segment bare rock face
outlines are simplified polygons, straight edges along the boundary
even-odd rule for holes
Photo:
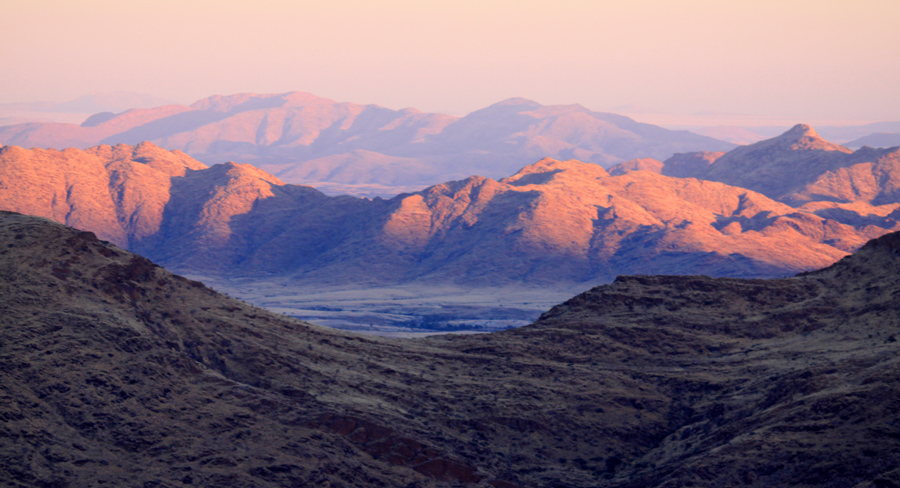
[[[633,171],[648,171],[657,173],[661,173],[664,165],[661,161],[651,158],[641,158],[627,161],[609,168],[609,173],[614,176],[618,176]]]
[[[778,137],[735,149],[718,158],[703,177],[715,181],[719,181],[757,191],[777,199],[783,198],[795,187],[813,179],[820,174],[839,167],[846,156],[852,152],[848,149],[828,142],[820,138],[813,128],[804,124],[799,124]]]
[[[727,153],[697,153],[677,154],[663,163],[662,174],[680,177],[690,177],[722,182],[756,191],[777,200],[796,206],[812,201],[825,201],[843,203],[863,201],[877,206],[897,202],[897,148],[885,149],[862,148],[854,152],[847,148],[825,141],[809,125],[799,124],[780,136],[737,148]]]
[[[826,269],[780,280],[716,279],[698,276],[631,276],[594,289],[548,311],[533,325],[497,333],[402,340],[353,335],[286,318],[233,300],[82,232],[37,218],[0,211],[0,456],[0,478],[12,486],[252,486],[615,487],[727,486],[884,487],[900,482],[899,341],[900,321],[900,234],[885,235]]]
[[[125,233],[118,223],[118,217],[113,199],[109,192],[109,177],[102,160],[74,148],[65,151],[49,150],[28,150],[15,146],[6,146],[0,150],[0,169],[2,190],[2,209],[42,216],[83,229],[96,229],[102,238],[122,244],[126,242]]]
[[[854,152],[821,139],[810,126],[799,124],[781,136],[739,148],[727,153],[695,153],[677,154],[664,162],[660,172],[665,175],[713,180],[751,189],[803,211],[861,229],[884,225],[900,206],[900,148],[878,149],[864,147]]]
[[[873,238],[899,227],[895,214],[900,202],[877,205],[864,201],[842,204],[812,202],[800,210],[745,189],[709,181],[672,177],[650,171],[631,171],[614,176],[596,164],[545,158],[500,181],[477,176],[386,200],[326,196],[312,188],[286,184],[270,174],[247,164],[228,163],[208,168],[182,153],[165,151],[148,142],[135,146],[100,146],[86,150],[27,150],[10,145],[0,149],[0,208],[30,213],[83,229],[180,270],[236,276],[293,276],[311,282],[351,282],[392,283],[418,280],[486,284],[525,282],[536,284],[610,281],[618,275],[663,273],[753,277],[780,276],[826,266]],[[871,202],[894,198],[893,168],[896,153],[884,155],[870,173],[888,175],[871,185]]]
[[[786,199],[796,205],[812,201],[817,203],[822,201],[840,203],[863,202],[876,206],[900,202],[900,146],[888,149],[861,148],[848,157],[844,166],[821,174],[812,182],[789,195]]]
[[[150,143],[143,143],[136,146],[98,146],[84,151],[72,148],[63,151],[34,149],[28,150],[15,146],[4,146],[0,152],[0,208],[45,217],[79,228],[92,230],[102,238],[126,246],[157,231],[161,222],[163,210],[169,199],[171,178],[184,176],[188,171],[206,168],[203,164],[178,151],[172,152],[161,149]]]

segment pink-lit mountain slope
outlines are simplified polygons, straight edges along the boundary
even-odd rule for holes
[[[124,247],[132,245],[157,232],[162,222],[164,209],[169,202],[173,177],[183,177],[191,171],[205,169],[205,165],[178,151],[166,151],[150,143],[143,143],[136,146],[100,146],[83,150],[71,148],[63,151],[52,149],[26,149],[15,146],[0,147],[0,207],[5,210],[46,217],[80,229],[90,229],[103,239],[114,242]]]
[[[386,200],[327,196],[312,188],[287,184],[253,166],[231,163],[206,167],[185,155],[144,143],[138,146],[102,146],[84,151],[28,150],[9,145],[0,150],[0,200],[2,208],[42,216],[87,230],[176,269],[230,276],[294,276],[307,282],[351,283],[390,283],[416,281],[472,283],[571,283],[608,281],[620,274],[706,274],[720,276],[781,276],[830,264],[871,238],[899,228],[897,211],[874,220],[847,207],[836,218],[794,208],[752,191],[719,183],[639,171],[613,176],[596,164],[544,159],[501,181],[475,176]]]
[[[705,152],[677,154],[665,161],[641,160],[623,163],[610,170],[615,173],[622,174],[637,170],[653,171],[664,175],[695,178],[721,182],[750,189],[792,206],[853,225],[858,225],[864,222],[882,222],[889,216],[897,217],[896,211],[900,202],[900,147],[881,149],[866,147],[854,151],[821,139],[811,127],[800,124],[778,137],[735,149],[727,153],[713,153]]]

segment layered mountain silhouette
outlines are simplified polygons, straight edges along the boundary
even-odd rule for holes
[[[865,222],[882,221],[885,216],[897,208],[892,206],[900,202],[900,147],[881,149],[862,147],[856,151],[825,141],[810,126],[799,124],[781,136],[738,148],[726,153],[699,152],[677,154],[664,161],[646,160],[623,163],[610,169],[613,174],[621,174],[640,169],[671,176],[688,177],[721,182],[750,189],[792,206],[855,225]]]
[[[900,348],[900,233],[881,237],[829,268],[791,278],[771,281],[662,276],[623,277],[549,310],[534,325],[492,334],[429,337],[423,340],[392,340],[331,330],[270,313],[219,294],[85,233],[39,218],[0,211],[0,479],[10,486],[245,486],[596,487],[745,486],[887,487],[900,484],[900,370],[897,359]]]
[[[290,276],[309,282],[354,282],[395,283],[422,281],[472,284],[604,282],[622,274],[700,274],[743,277],[781,276],[828,265],[872,238],[898,228],[898,149],[850,151],[810,135],[811,129],[800,126],[781,136],[730,152],[681,154],[655,166],[651,161],[636,161],[614,168],[615,176],[595,164],[546,158],[500,180],[475,176],[386,200],[327,196],[312,188],[288,184],[250,165],[230,163],[208,167],[178,151],[170,152],[148,143],[56,151],[5,146],[0,151],[0,208],[49,218],[85,230],[179,270],[218,275],[259,277]],[[738,178],[773,195],[782,195],[782,203],[754,191],[718,182],[666,176],[667,171],[683,176],[702,172],[709,178]],[[854,191],[827,199],[823,194],[849,188]],[[783,184],[791,170],[799,183],[789,187]]]
[[[594,112],[579,105],[545,106],[526,99],[509,99],[460,118],[448,115],[423,113],[413,109],[392,110],[374,105],[340,103],[306,93],[294,92],[275,95],[244,94],[208,97],[189,106],[172,105],[93,115],[80,126],[69,124],[32,123],[0,127],[0,144],[61,149],[72,147],[84,149],[101,144],[138,144],[147,140],[167,149],[180,150],[209,164],[230,161],[250,163],[289,182],[320,185],[338,192],[390,194],[475,174],[498,178],[514,172],[525,162],[547,157],[574,159],[608,165],[638,157],[666,158],[672,153],[705,149],[726,150],[734,145],[685,131],[671,131],[614,114]]]

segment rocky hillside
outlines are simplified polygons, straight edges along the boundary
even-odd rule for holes
[[[549,311],[534,325],[494,334],[391,340],[345,334],[275,315],[220,295],[84,233],[41,219],[3,212],[0,221],[0,480],[12,487],[79,486],[401,486],[560,487],[783,486],[871,488],[900,485],[900,366],[900,300],[900,234],[884,236],[827,269],[794,278],[770,281],[677,277],[627,277],[585,293]]]
[[[210,164],[231,161],[250,163],[291,183],[315,184],[334,191],[389,195],[475,174],[500,178],[515,171],[526,161],[534,161],[547,156],[565,159],[573,158],[608,165],[637,157],[665,158],[676,152],[729,149],[731,144],[684,131],[671,131],[613,114],[593,112],[580,106],[544,106],[526,99],[509,99],[463,117],[423,113],[414,109],[392,110],[374,105],[340,103],[306,93],[295,92],[275,95],[241,94],[206,98],[189,106],[173,105],[93,115],[81,125],[34,123],[0,127],[0,144],[60,149],[75,147],[83,149],[101,144],[137,144],[147,140],[167,149],[180,150]]]
[[[103,239],[112,241],[124,247],[135,244],[157,232],[162,224],[164,210],[171,196],[173,178],[182,178],[192,171],[206,169],[205,165],[179,151],[166,151],[148,142],[134,146],[99,146],[82,151],[72,148],[63,151],[35,149],[28,150],[17,146],[0,146],[0,209],[45,217],[77,228],[91,230]]]
[[[452,282],[470,284],[604,282],[623,274],[699,274],[748,277],[782,276],[828,265],[869,240],[899,227],[896,204],[797,209],[745,189],[714,182],[665,176],[648,171],[632,171],[613,176],[596,164],[543,159],[500,181],[476,176],[384,200],[326,196],[312,188],[287,184],[250,165],[230,163],[208,167],[179,152],[168,152],[146,142],[136,146],[100,146],[86,150],[28,150],[14,146],[0,147],[0,208],[45,217],[85,230],[178,270],[217,275],[259,277],[292,276],[309,283],[347,283]],[[881,192],[892,195],[889,185]]]
[[[623,173],[640,169],[678,177],[689,177],[720,182],[749,189],[793,206],[814,202],[810,208],[844,208],[845,204],[870,204],[876,206],[900,202],[900,147],[881,149],[863,147],[855,151],[822,139],[811,126],[799,124],[780,136],[738,148],[726,153],[701,152],[677,154],[663,162],[652,160],[641,160],[623,163],[610,170],[614,173]]]

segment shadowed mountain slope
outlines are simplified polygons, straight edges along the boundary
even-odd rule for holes
[[[637,157],[665,158],[676,152],[729,149],[734,145],[685,131],[672,131],[611,114],[590,111],[580,106],[544,106],[525,99],[510,99],[460,118],[448,115],[422,113],[414,109],[392,110],[374,105],[340,103],[306,93],[292,92],[281,94],[241,94],[209,97],[188,106],[174,105],[93,116],[82,125],[33,123],[0,127],[0,143],[26,147],[85,148],[100,144],[136,144],[148,140],[162,147],[181,150],[208,163],[231,161],[250,163],[293,183],[329,183],[329,189],[391,194],[475,173],[498,178],[516,170],[522,162],[548,156],[565,159],[574,158],[607,165]]]
[[[0,149],[0,202],[2,208],[42,216],[86,230],[179,270],[219,275],[258,277],[289,276],[316,283],[392,283],[418,281],[494,284],[525,282],[535,284],[611,281],[616,275],[657,273],[752,277],[780,276],[828,265],[872,238],[898,228],[896,205],[799,210],[748,190],[718,183],[638,171],[612,176],[597,164],[543,159],[500,181],[475,176],[386,200],[326,196],[312,188],[287,184],[250,165],[229,163],[209,168],[179,152],[171,153],[146,142],[138,146],[100,146],[84,151],[27,150],[10,145]],[[882,193],[893,194],[892,187],[884,184]]]
[[[796,207],[809,202],[830,202],[839,203],[862,202],[876,206],[900,202],[900,146],[886,149],[861,148],[855,152],[822,139],[811,126],[799,124],[780,136],[737,148],[725,153],[698,152],[677,154],[663,162],[636,161],[624,163],[613,169],[614,174],[642,169],[677,177],[689,177],[721,182],[755,191]]]
[[[726,183],[760,192],[776,199],[783,198],[794,188],[808,183],[821,174],[839,167],[851,150],[821,139],[813,128],[804,124],[799,124],[780,136],[737,148],[723,155],[708,167],[702,178]]]
[[[610,169],[616,175],[638,170],[650,171],[670,176],[699,178],[745,187],[809,213],[856,227],[868,225],[881,225],[900,216],[900,147],[884,149],[861,148],[854,152],[821,139],[812,128],[801,124],[778,137],[739,148],[727,153],[698,152],[677,154],[663,162],[648,160],[637,160],[624,163]]]
[[[624,277],[553,308],[532,326],[488,335],[436,337],[405,341],[356,336],[281,317],[223,296],[83,233],[45,220],[1,212],[0,229],[0,477],[9,487],[76,486],[98,483],[120,486],[419,486],[544,487],[797,486],[874,488],[900,483],[899,341],[900,325],[900,234],[884,236],[827,269],[788,279],[767,281],[681,277]]]

